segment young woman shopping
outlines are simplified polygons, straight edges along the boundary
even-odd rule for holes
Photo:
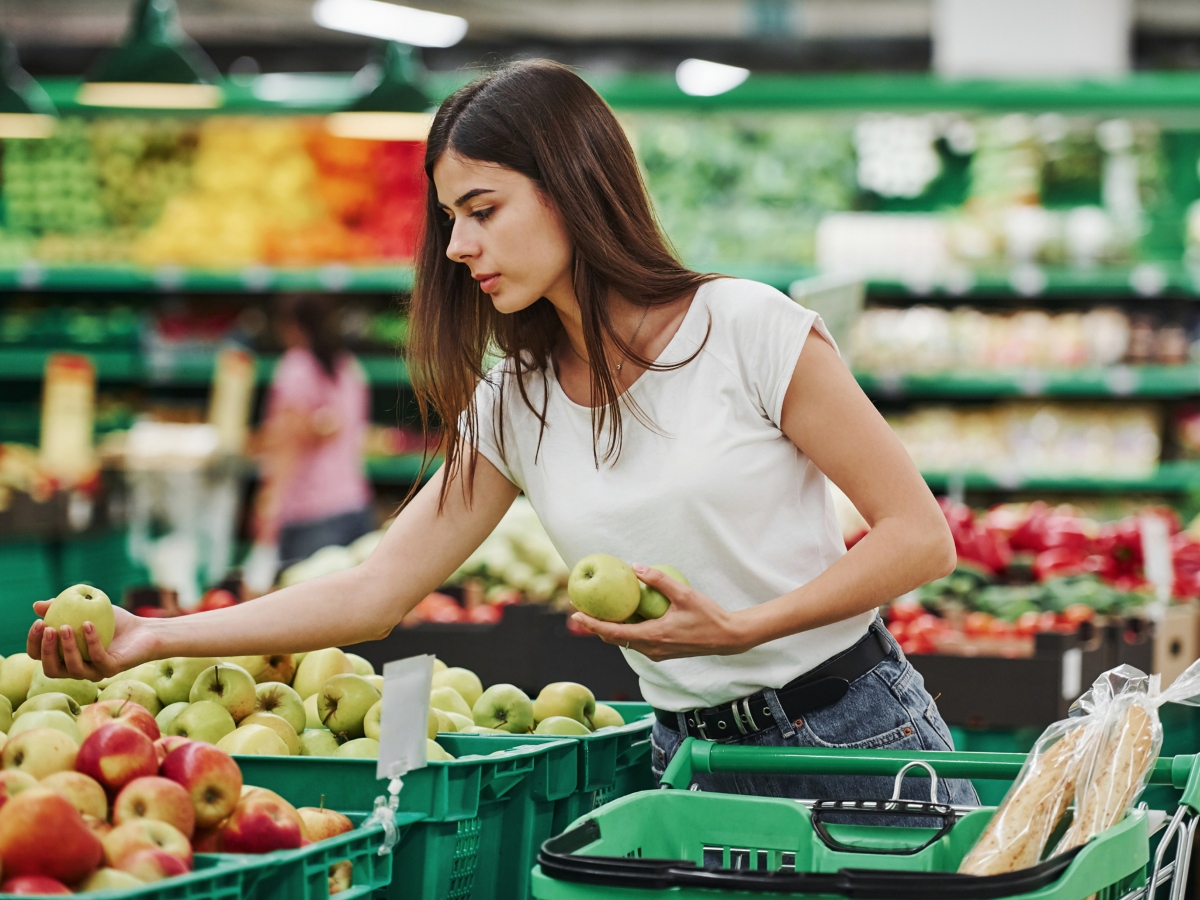
[[[689,271],[674,257],[656,223],[631,147],[610,108],[576,74],[557,64],[536,60],[509,66],[452,94],[436,114],[427,146],[428,221],[416,264],[408,360],[420,401],[445,424],[445,463],[399,514],[377,551],[359,567],[274,593],[248,604],[177,620],[141,620],[118,611],[117,635],[106,651],[85,625],[92,663],[83,662],[70,635],[35,623],[27,643],[49,674],[97,679],[152,658],[301,651],[382,638],[480,544],[523,490],[567,563],[600,551],[637,563],[674,565],[689,577],[690,588],[641,566],[637,574],[672,600],[665,617],[633,626],[577,617],[584,626],[622,648],[657,716],[652,763],[659,774],[685,735],[766,745],[949,750],[950,735],[923,683],[876,617],[876,606],[951,570],[955,553],[942,513],[904,450],[852,378],[819,318],[767,285]],[[890,779],[733,777],[701,779],[701,788],[798,797],[878,797],[890,795]],[[835,518],[827,478],[842,487],[873,528],[847,553]],[[941,783],[942,800],[971,804],[975,794],[967,782]],[[484,361],[497,350],[504,360],[488,373]]]

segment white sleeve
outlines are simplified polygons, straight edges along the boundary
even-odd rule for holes
[[[776,427],[780,425],[784,400],[798,360],[808,335],[814,329],[837,351],[837,345],[818,314],[798,304],[784,293],[764,285],[754,285],[760,289],[752,292],[738,318],[739,351],[751,390],[757,399],[760,410]]]
[[[504,363],[500,363],[488,372],[478,385],[474,395],[477,417],[477,433],[474,437],[476,449],[495,466],[512,483],[524,489],[514,470],[520,467],[509,465],[517,451],[516,442],[512,436],[512,419],[519,411],[513,408],[513,397],[520,404],[519,393],[509,390],[503,404],[503,421],[501,421],[501,397],[506,388],[508,380]],[[460,432],[465,433],[467,415],[465,411],[460,419]],[[502,450],[501,433],[503,428],[505,433]]]

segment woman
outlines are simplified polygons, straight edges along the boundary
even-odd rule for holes
[[[50,673],[97,678],[153,657],[298,651],[380,638],[478,546],[523,489],[568,564],[594,552],[677,567],[691,579],[691,588],[642,566],[637,574],[672,601],[664,618],[635,625],[604,623],[576,613],[579,623],[623,649],[656,713],[653,765],[659,775],[685,734],[760,744],[951,750],[950,736],[923,684],[876,618],[876,606],[951,570],[955,551],[941,512],[906,453],[850,375],[819,319],[767,285],[689,272],[676,261],[657,228],[630,145],[611,111],[581,79],[559,64],[537,61],[512,65],[459,91],[441,104],[426,147],[427,225],[417,262],[409,361],[424,413],[435,411],[446,429],[445,464],[398,515],[378,550],[360,567],[291,588],[241,607],[174,620],[141,621],[120,614],[117,635],[107,652],[87,633],[92,664],[84,664],[64,630],[65,665],[56,659],[54,630],[35,623],[28,644]],[[797,779],[702,779],[700,787],[812,797],[888,796],[889,779]],[[832,510],[827,476],[840,486],[874,527],[847,553]],[[942,784],[942,799],[973,803],[973,790],[965,783]],[[483,379],[485,357],[495,347],[506,359]]]
[[[329,545],[346,545],[374,528],[370,488],[364,474],[364,443],[369,414],[369,392],[360,366],[345,349],[335,317],[336,310],[328,297],[317,295],[286,296],[279,305],[279,332],[288,349],[275,369],[263,431],[263,480],[255,511],[256,544],[277,544],[280,563],[286,567]]]

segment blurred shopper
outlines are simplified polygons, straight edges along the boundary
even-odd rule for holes
[[[282,297],[277,314],[279,333],[287,349],[274,371],[261,438],[261,462],[263,478],[255,510],[254,525],[256,544],[277,544],[280,565],[284,567],[301,560],[327,545],[345,545],[375,528],[369,485],[365,476],[364,444],[369,418],[369,393],[363,371],[355,358],[345,349],[331,298],[321,295],[300,295]]]
[[[427,207],[411,308],[408,362],[423,413],[443,427],[445,462],[396,517],[376,551],[360,566],[286,589],[253,603],[172,622],[118,614],[117,636],[107,651],[89,631],[87,664],[64,627],[60,662],[55,630],[36,623],[28,643],[50,677],[68,672],[96,679],[150,658],[302,651],[382,637],[475,551],[523,490],[568,565],[594,553],[679,567],[691,585],[638,565],[636,575],[671,600],[664,615],[634,625],[574,614],[580,624],[621,648],[656,713],[650,762],[659,776],[686,736],[764,746],[951,750],[951,736],[921,678],[877,617],[876,607],[952,570],[956,554],[946,520],[915,465],[846,367],[821,319],[769,285],[690,270],[675,257],[659,228],[630,144],[612,110],[576,73],[556,63],[529,61],[506,67],[457,91],[443,103],[432,124],[426,151]],[[802,798],[888,798],[890,777],[699,775],[702,789]],[[871,528],[847,551],[835,516],[830,480],[842,488]],[[942,779],[938,798],[960,804],[977,801],[969,780]],[[921,798],[916,779],[904,783],[905,797]]]

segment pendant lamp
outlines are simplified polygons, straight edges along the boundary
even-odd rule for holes
[[[102,60],[79,90],[77,101],[84,105],[132,108],[206,109],[218,107],[223,99],[216,68],[199,46],[186,35],[181,26],[175,0],[136,0],[130,28],[122,43]]]
[[[0,138],[44,138],[53,133],[56,125],[56,110],[51,100],[42,87],[20,66],[15,47],[6,39],[0,36]]]
[[[326,120],[327,130],[336,136],[363,139],[420,141],[427,137],[433,116],[428,111],[432,101],[420,86],[424,73],[412,46],[389,41],[385,46],[381,66],[381,77],[376,87],[359,99],[345,111],[332,114]]]

